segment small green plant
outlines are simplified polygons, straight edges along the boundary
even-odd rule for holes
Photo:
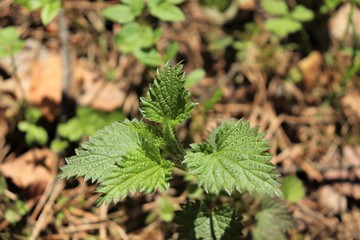
[[[5,57],[12,56],[23,48],[24,44],[25,44],[23,40],[20,39],[20,35],[18,31],[15,27],[8,27],[0,29],[0,57]]]
[[[59,0],[15,0],[15,2],[21,5],[31,11],[35,11],[39,9],[41,9],[40,17],[43,24],[47,25],[55,18],[59,11],[61,7],[61,1]]]
[[[41,145],[45,145],[46,144],[48,140],[48,136],[47,132],[43,127],[39,126],[36,124],[40,118],[41,118],[42,114],[41,110],[35,107],[28,107],[30,108],[26,109],[25,116],[25,121],[22,121],[18,123],[18,128],[20,131],[25,133],[25,140],[28,145],[37,144]]]
[[[294,175],[289,175],[284,178],[283,183],[281,187],[281,189],[285,198],[290,202],[295,203],[302,199],[304,197],[305,193],[305,188],[302,181],[296,176]]]
[[[29,210],[25,203],[24,202],[20,200],[17,200],[11,204],[6,210],[4,214],[4,217],[9,223],[14,224],[20,221],[23,217]]]
[[[206,142],[190,144],[191,150],[185,150],[176,133],[177,127],[190,117],[190,113],[197,105],[190,100],[190,93],[185,88],[185,77],[180,63],[172,67],[167,63],[162,70],[158,70],[154,83],[151,84],[146,96],[141,98],[140,112],[148,121],[137,120],[116,122],[100,130],[76,151],[76,155],[66,159],[67,164],[61,168],[60,178],[78,177],[83,176],[85,180],[91,180],[100,184],[96,191],[101,194],[97,202],[98,206],[103,203],[117,202],[136,192],[147,194],[157,192],[163,192],[169,188],[174,168],[180,169],[196,179],[197,186],[203,189],[205,194],[213,198],[222,194],[230,195],[234,192],[258,194],[269,197],[274,196],[281,196],[280,185],[274,172],[275,166],[270,163],[271,156],[267,151],[269,147],[263,133],[258,132],[258,127],[251,128],[249,123],[244,120],[232,120],[225,122],[214,131]],[[241,218],[235,209],[227,205],[214,206],[215,202],[198,201],[194,202],[188,201],[177,214],[176,221],[180,226],[178,230],[182,239],[237,239],[241,234]]]
[[[301,5],[298,5],[290,12],[285,0],[262,0],[261,3],[262,8],[269,14],[270,14],[276,17],[269,19],[265,22],[265,27],[271,32],[275,34],[280,37],[284,37],[290,34],[290,33],[294,33],[302,29],[302,23],[312,20],[314,17],[314,13],[309,9]]]
[[[284,240],[288,239],[285,234],[288,230],[294,228],[294,223],[291,217],[288,213],[287,207],[282,202],[277,199],[266,198],[262,197],[260,201],[260,210],[255,214],[256,226],[252,229],[251,234],[252,238],[256,240],[262,240],[271,239]]]
[[[116,34],[115,43],[122,52],[126,54],[130,54],[134,55],[137,60],[142,63],[149,66],[157,66],[161,65],[164,61],[160,53],[156,50],[155,43],[161,38],[162,32],[160,28],[153,29],[150,25],[134,22],[130,22],[132,23],[125,24],[117,35]]]
[[[137,60],[145,65],[154,67],[163,64],[165,60],[170,60],[176,55],[178,48],[177,43],[169,44],[164,55],[160,54],[155,45],[162,35],[162,31],[161,28],[154,28],[147,23],[144,12],[148,12],[152,16],[162,21],[171,22],[180,22],[186,19],[181,10],[177,5],[182,3],[185,0],[150,0],[144,3],[144,0],[125,0],[120,4],[116,4],[105,8],[102,12],[103,16],[112,21],[123,24],[120,32],[116,35],[115,44],[120,51],[126,54],[132,54]]]
[[[76,110],[76,116],[72,118],[68,121],[66,123],[62,123],[58,125],[58,132],[61,137],[68,140],[72,142],[77,142],[81,140],[84,136],[93,135],[96,131],[117,120],[122,120],[126,117],[120,112],[116,111],[108,113],[99,111],[84,107],[78,107]]]

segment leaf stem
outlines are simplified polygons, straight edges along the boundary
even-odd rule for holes
[[[175,129],[169,123],[165,123],[163,126],[163,128],[165,139],[167,150],[170,153],[175,156],[175,164],[180,167],[181,167],[181,163],[186,153],[180,141],[175,133]]]

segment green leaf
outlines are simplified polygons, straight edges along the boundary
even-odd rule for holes
[[[184,87],[185,81],[181,63],[171,67],[168,62],[162,70],[158,70],[154,83],[151,84],[146,97],[141,97],[141,106],[140,110],[145,118],[149,119],[149,120],[165,124],[170,124],[171,126],[175,126],[190,117],[190,113],[195,107],[197,105],[191,102],[189,91],[186,91]]]
[[[26,121],[30,123],[34,124],[41,118],[42,114],[41,110],[39,108],[35,107],[28,107],[30,108],[26,109],[25,116]]]
[[[178,52],[179,48],[179,44],[175,42],[171,43],[167,46],[165,56],[166,56],[166,60],[171,61],[169,60],[173,60],[176,56]]]
[[[337,6],[343,3],[345,1],[343,0],[324,0],[324,1],[320,9],[320,11],[322,14],[326,14],[332,11],[337,8]]]
[[[205,77],[206,73],[204,69],[196,69],[191,72],[190,72],[186,78],[185,88],[188,89],[192,88],[191,87],[196,85],[199,81]]]
[[[102,128],[111,123],[116,121],[120,121],[124,119],[124,115],[120,112],[116,111],[109,113],[99,111],[89,108],[81,107],[76,108],[76,117],[72,118],[68,122],[59,124],[58,127],[58,132],[60,136],[68,139],[73,142],[79,141],[83,136],[93,135],[98,129]]]
[[[139,24],[135,22],[131,22],[124,25],[120,32],[116,36],[115,42],[119,49],[125,53],[129,53],[134,52],[137,50],[142,49],[153,47],[155,42],[161,34],[161,30],[157,30],[153,31],[153,30],[150,26],[143,24]]]
[[[212,40],[209,46],[209,50],[213,51],[220,50],[224,49],[229,46],[234,42],[234,38],[231,36],[225,36],[218,39]]]
[[[292,18],[301,22],[305,22],[310,21],[314,18],[314,14],[313,11],[301,5],[297,5],[294,10],[290,13],[290,15]]]
[[[187,166],[189,174],[194,175],[198,178],[198,184],[204,187],[204,191],[218,194],[221,190],[225,190],[230,195],[234,189],[240,192],[246,191],[264,194],[277,195],[281,196],[281,192],[279,189],[279,184],[276,180],[277,174],[273,173],[275,166],[270,163],[271,156],[267,151],[269,147],[264,137],[264,133],[258,133],[258,127],[250,128],[250,124],[242,119],[236,122],[233,119],[222,124],[216,131],[214,140],[207,143],[192,144],[193,151],[186,155],[184,162]]]
[[[122,3],[124,3],[128,5],[129,5],[133,12],[135,16],[139,16],[142,12],[142,11],[144,8],[144,0],[122,0]]]
[[[180,22],[185,20],[185,17],[180,8],[176,6],[171,3],[164,1],[166,2],[160,2],[156,4],[152,4],[150,0],[149,2],[149,6],[150,14],[158,18],[163,21],[176,22]]]
[[[277,198],[267,198],[263,197],[261,201],[261,208],[259,212],[255,215],[256,221],[256,227],[252,231],[252,235],[255,240],[270,240],[274,239],[281,240],[287,240],[285,233],[290,229],[294,228],[294,222],[291,215],[284,202]]]
[[[149,51],[147,51],[147,52],[140,49],[134,51],[134,55],[137,59],[138,60],[145,65],[155,67],[157,67],[164,63],[162,56],[159,53],[156,49],[152,49]]]
[[[215,104],[220,102],[222,98],[223,95],[221,90],[220,89],[216,89],[216,90],[213,94],[210,99],[206,100],[203,105],[204,105],[205,112],[206,111],[208,111],[212,109]]]
[[[24,121],[23,121],[18,124],[18,129],[21,131],[26,133],[25,136],[25,140],[28,145],[30,145],[34,143],[36,143],[40,145],[45,145],[48,140],[48,136],[47,132],[44,128],[28,122]]]
[[[116,162],[122,160],[123,156],[132,151],[138,150],[141,137],[134,129],[131,122],[124,122],[122,123],[116,122],[111,125],[107,126],[99,131],[86,142],[82,144],[82,148],[76,149],[76,155],[66,159],[67,164],[62,169],[63,171],[60,175],[61,178],[67,178],[75,176],[84,176],[86,180],[92,179],[92,181],[96,181],[104,179],[109,172],[115,165]]]
[[[145,193],[150,193],[156,190],[163,191],[169,186],[168,180],[171,176],[173,164],[160,156],[159,146],[161,145],[161,136],[158,136],[159,131],[156,127],[151,127],[142,122],[135,120],[131,122],[127,121],[120,123],[117,122],[98,131],[94,137],[90,137],[89,141],[82,144],[82,148],[76,150],[76,155],[66,159],[67,164],[61,168],[62,172],[58,177],[65,178],[83,176],[85,180],[99,181],[100,185],[97,191],[104,194],[98,199],[98,205],[104,202],[109,203],[113,200],[116,202],[128,195],[138,191]]]
[[[118,5],[113,5],[105,8],[105,9],[102,10],[102,15],[112,21],[120,23],[125,23],[133,21],[135,18],[135,14],[132,9],[128,6],[120,4],[116,4]]]
[[[288,14],[289,11],[286,2],[282,0],[262,0],[261,3],[261,7],[268,13],[273,15],[277,15],[282,16]]]
[[[175,209],[173,205],[169,200],[169,199],[165,197],[161,197],[159,200],[159,206],[160,210],[159,215],[161,220],[168,223],[173,221]]]
[[[272,32],[281,37],[284,37],[291,33],[293,33],[299,31],[302,27],[301,23],[295,20],[294,20],[287,18],[277,18],[273,19],[270,19],[265,22],[265,27],[271,32]]]
[[[43,5],[43,1],[41,0],[14,0],[15,3],[19,4],[28,9],[31,11],[33,11],[42,7]]]
[[[303,184],[301,180],[296,176],[286,176],[283,181],[281,188],[281,190],[285,198],[289,201],[293,203],[295,203],[297,202],[304,197],[305,193],[305,189]]]
[[[22,218],[28,211],[28,207],[27,206],[23,201],[17,200],[16,200],[14,204],[4,212],[4,217],[8,222],[13,223],[19,222]]]
[[[59,124],[58,127],[58,132],[60,136],[66,138],[72,142],[74,142],[78,141],[85,135],[81,125],[79,119],[75,118],[71,119],[68,122]]]
[[[58,13],[61,7],[61,1],[59,0],[52,0],[44,5],[41,11],[40,17],[43,24],[46,25],[50,23]]]
[[[25,44],[25,42],[21,40],[20,39],[20,35],[18,31],[15,27],[8,27],[0,29],[0,57],[5,57],[10,56],[21,50]]]
[[[182,3],[186,0],[166,0],[166,2],[177,5]]]
[[[155,192],[157,190],[163,192],[169,187],[169,181],[172,176],[173,163],[167,160],[161,158],[158,148],[152,147],[148,142],[143,145],[143,149],[130,152],[123,156],[123,159],[116,164],[110,171],[105,179],[100,182],[100,185],[97,191],[103,194],[98,200],[97,204],[98,206],[105,201],[108,205],[112,201],[117,202],[130,194],[133,194],[138,191],[147,194]]]
[[[182,205],[182,210],[176,212],[175,221],[179,226],[177,230],[180,234],[179,239],[219,239],[223,240],[240,239],[242,228],[241,221],[240,223],[241,217],[238,216],[235,211],[228,206],[219,206],[213,209],[208,209],[204,202],[197,201],[193,202],[188,202],[184,205]]]
[[[69,145],[68,141],[58,139],[54,139],[51,143],[50,148],[52,151],[57,152],[61,152],[65,150],[68,146]]]

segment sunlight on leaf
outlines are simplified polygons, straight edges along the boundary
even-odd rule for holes
[[[280,190],[278,181],[276,180],[277,174],[273,173],[275,166],[270,163],[271,156],[267,151],[269,147],[264,137],[264,133],[258,133],[258,128],[250,128],[250,124],[242,120],[236,121],[232,119],[221,126],[216,130],[214,140],[207,143],[199,143],[191,145],[193,151],[187,154],[184,161],[188,169],[188,173],[197,177],[199,185],[204,187],[204,191],[219,194],[221,190],[225,190],[229,195],[235,190],[242,192],[246,191],[281,196],[282,194]]]

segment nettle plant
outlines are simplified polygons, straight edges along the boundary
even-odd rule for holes
[[[149,15],[154,18],[164,22],[180,22],[185,20],[185,16],[181,10],[177,5],[182,3],[185,0],[149,0],[145,2],[144,0],[122,0],[120,4],[116,4],[103,9],[102,15],[113,22],[121,23],[122,25],[121,29],[115,38],[115,45],[122,53],[131,54],[140,62],[145,65],[155,67],[159,66],[167,60],[171,60],[176,54],[178,50],[178,43],[173,43],[168,45],[165,53],[161,54],[156,47],[156,44],[162,35],[162,29],[151,26],[148,22],[153,22],[153,19],[148,20]]]
[[[169,188],[174,168],[179,168],[197,179],[197,186],[213,197],[222,194],[230,195],[236,191],[240,193],[246,192],[263,195],[269,199],[273,196],[281,196],[277,175],[274,171],[275,166],[270,163],[271,156],[268,152],[269,147],[264,137],[265,133],[258,132],[258,127],[251,128],[249,122],[242,120],[232,120],[225,122],[211,133],[209,139],[205,142],[191,144],[191,150],[185,150],[176,133],[177,127],[190,117],[190,113],[197,105],[190,100],[190,93],[185,88],[185,76],[180,63],[172,67],[168,62],[162,70],[158,70],[154,83],[150,85],[146,97],[142,97],[140,110],[145,120],[137,120],[116,122],[100,130],[76,151],[76,155],[66,159],[67,164],[61,168],[60,178],[78,177],[82,176],[86,180],[90,180],[99,184],[96,192],[101,193],[96,205],[115,203],[137,192],[148,194],[165,191]],[[176,215],[176,221],[181,239],[237,239],[241,234],[242,229],[241,218],[237,211],[228,205],[210,206],[204,201],[188,201]],[[281,232],[288,229],[285,225],[275,229],[274,224],[269,224],[267,220],[276,218],[282,220],[281,214],[286,216],[284,222],[288,222],[289,215],[276,207],[272,210],[275,204],[265,203],[271,207],[258,216],[262,221],[263,226],[264,222],[269,225],[268,232]]]

